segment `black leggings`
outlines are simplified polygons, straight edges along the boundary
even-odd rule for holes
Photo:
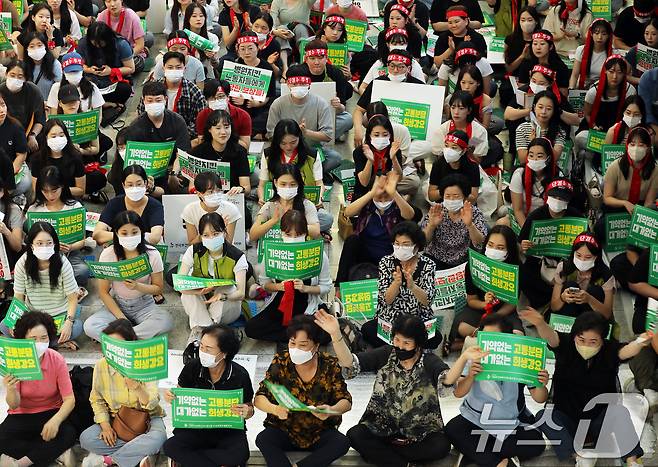
[[[311,451],[309,455],[295,463],[299,467],[328,467],[333,461],[342,457],[348,452],[350,445],[347,437],[334,428],[325,430],[320,435],[319,440],[307,449],[303,449],[293,444],[286,432],[274,427],[267,427],[257,435],[256,444],[263,455],[268,467],[292,467],[286,455],[286,451]]]
[[[168,457],[185,467],[215,467],[219,465],[242,466],[246,464],[250,454],[247,438],[244,430],[217,429],[185,429],[175,428],[173,436],[164,443],[163,450]]]
[[[74,444],[77,437],[75,428],[65,420],[60,426],[55,438],[47,442],[43,440],[40,434],[45,423],[51,419],[57,410],[48,411],[31,414],[8,414],[0,427],[0,454],[5,454],[15,459],[20,459],[27,456],[36,467],[47,467],[54,462],[57,458]]]
[[[551,285],[546,283],[541,276],[541,265],[542,261],[540,258],[527,256],[525,263],[520,264],[520,270],[519,285],[521,290],[529,300],[530,304],[533,308],[538,309],[549,303],[552,293],[552,289]]]
[[[376,435],[363,424],[357,424],[347,432],[347,436],[353,448],[360,453],[364,460],[379,467],[405,467],[410,463],[427,463],[436,461],[445,457],[450,452],[451,444],[443,433],[439,432],[428,433],[423,440],[405,445],[394,445],[389,438],[384,438]]]
[[[361,331],[364,339],[367,343],[376,348],[387,344],[377,336],[377,318],[365,322],[362,326]],[[435,336],[428,340],[424,347],[427,349],[436,349],[440,344],[442,339],[442,335],[438,329]]]
[[[132,93],[132,86],[130,83],[118,82],[115,90],[110,93],[103,95],[104,100],[107,102],[121,104],[125,104],[130,97]]]
[[[106,186],[107,182],[106,176],[102,172],[98,171],[94,171],[92,172],[86,173],[86,184],[85,193],[90,194],[95,193],[101,190]]]

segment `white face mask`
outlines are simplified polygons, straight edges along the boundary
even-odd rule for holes
[[[530,88],[533,94],[537,94],[546,90],[547,88],[547,86],[541,85],[531,82],[529,85]]]
[[[62,151],[66,146],[68,141],[66,137],[64,136],[60,136],[62,137],[56,137],[48,138],[47,140],[47,144],[50,149],[57,152]]]
[[[149,117],[156,118],[160,116],[164,113],[165,107],[165,102],[157,102],[155,103],[145,104],[145,111]]]
[[[634,162],[638,162],[644,159],[647,153],[647,149],[646,147],[634,146],[629,146],[628,151],[630,157]]]
[[[374,200],[373,201],[373,202],[377,209],[381,211],[385,211],[392,205],[394,201],[393,200],[382,202]]]
[[[554,197],[548,196],[547,199],[547,206],[548,204],[550,210],[557,213],[561,212],[567,209],[568,205],[568,202]]]
[[[452,148],[446,147],[443,151],[443,156],[447,163],[451,163],[456,162],[460,159],[462,155],[462,151]]]
[[[638,125],[641,121],[641,117],[624,115],[622,119],[625,124],[630,128],[632,128]]]
[[[262,42],[266,40],[268,36],[268,34],[260,33],[256,33],[258,38],[259,42]]]
[[[25,82],[24,80],[8,77],[5,83],[8,89],[12,92],[17,92],[21,90]]]
[[[45,353],[49,347],[49,343],[45,342],[35,342],[36,349],[38,358],[41,358]]]
[[[204,247],[211,251],[217,251],[221,249],[225,241],[225,235],[221,234],[211,238],[202,238],[202,243]]]
[[[44,47],[38,47],[40,48],[32,49],[28,49],[28,56],[34,60],[36,61],[40,61],[46,54],[46,48]]]
[[[130,188],[125,188],[124,190],[126,195],[131,201],[136,202],[142,200],[146,193],[146,187],[132,187]]]
[[[536,160],[532,160],[528,159],[527,162],[527,167],[531,169],[532,171],[537,172],[538,172],[542,170],[546,167],[546,160],[544,159]]]
[[[310,86],[294,86],[290,88],[291,95],[295,98],[300,99],[306,98],[305,97],[309,94],[310,90]]]
[[[119,244],[125,249],[129,251],[134,251],[141,242],[141,235],[136,235],[132,236],[118,236]]]
[[[595,263],[595,259],[589,260],[582,260],[574,256],[573,261],[574,264],[579,271],[584,272],[589,270],[593,268]]]
[[[442,204],[448,211],[452,212],[456,212],[460,210],[463,206],[464,201],[461,199],[453,199],[455,200],[444,199]]]
[[[125,148],[123,149],[119,149],[118,152],[119,156],[123,159],[125,160],[126,153],[126,149]]]
[[[216,360],[216,356],[199,350],[199,359],[202,366],[206,368],[213,368],[217,366],[221,360]]]
[[[646,24],[651,18],[651,16],[640,17],[636,15],[634,15],[635,20],[643,24]]]
[[[371,138],[371,143],[373,147],[377,150],[381,151],[387,147],[391,144],[390,139],[389,137],[373,137],[375,138]]]
[[[298,193],[298,187],[286,187],[278,188],[277,186],[277,192],[282,199],[286,200],[290,200],[296,197]]]
[[[37,259],[44,261],[45,261],[51,258],[54,254],[55,253],[54,246],[48,246],[44,247],[33,247],[33,253]]]
[[[352,0],[337,0],[337,5],[341,8],[347,8],[351,6],[352,4]]]
[[[395,82],[401,82],[405,81],[406,77],[406,74],[396,75],[389,74],[388,76],[390,81]]]
[[[284,243],[296,243],[303,242],[306,240],[306,236],[304,235],[293,237],[282,235],[282,239]]]
[[[393,245],[393,253],[394,257],[401,261],[407,261],[411,259],[415,254],[414,249],[415,251],[415,246],[403,246]]]
[[[407,45],[405,44],[399,44],[395,45],[391,45],[388,47],[390,51],[397,50],[407,50]],[[390,79],[390,76],[389,77]]]
[[[488,245],[485,249],[485,256],[490,259],[500,261],[504,261],[507,257],[508,254],[506,250],[501,250],[494,248],[488,247]]]
[[[65,72],[64,74],[67,81],[69,83],[73,85],[78,86],[81,81],[83,77],[83,71],[78,71],[80,72]]]
[[[221,193],[215,193],[208,195],[204,196],[204,202],[207,206],[212,207],[218,207],[221,203],[221,202],[224,197]]]
[[[209,101],[208,105],[211,110],[227,110],[228,106],[228,102],[226,98],[222,99],[216,99]]]
[[[521,22],[520,24],[522,31],[526,33],[527,34],[531,33],[535,30],[536,24],[534,21],[528,21],[524,22]]]
[[[164,73],[166,80],[173,82],[173,83],[177,83],[181,81],[184,75],[185,70],[183,69],[171,69],[169,70],[165,70]]]
[[[313,358],[313,351],[307,351],[295,348],[290,348],[289,351],[290,358],[293,363],[297,365],[301,365],[309,361]]]

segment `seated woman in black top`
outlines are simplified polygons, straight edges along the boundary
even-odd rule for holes
[[[63,36],[60,30],[54,26],[54,19],[51,7],[45,2],[37,2],[32,8],[29,15],[22,23],[22,31],[17,37],[17,47],[18,57],[22,59],[26,54],[27,43],[24,42],[28,32],[37,32],[45,34],[48,40],[48,48],[54,57],[58,58],[62,48],[65,44]]]
[[[0,150],[0,173],[8,175],[13,174],[10,181],[10,187],[12,195],[18,195],[25,194],[32,186],[31,174],[26,163],[27,151],[27,140],[20,122],[11,116],[4,98],[0,93]],[[16,176],[22,171],[22,176],[18,177]],[[16,178],[18,178],[18,183],[16,183]]]
[[[385,26],[383,30],[378,34],[377,47],[379,51],[382,47],[386,47],[386,41],[385,39],[386,29],[390,28],[405,29],[408,34],[408,43],[407,50],[416,58],[420,58],[424,33],[421,35],[420,30],[423,28],[418,28],[414,21],[410,18],[411,14],[410,10],[398,3],[394,3],[389,9],[384,18]]]
[[[478,195],[480,180],[480,174],[478,164],[471,159],[472,151],[469,145],[469,138],[467,132],[460,130],[452,130],[445,136],[443,154],[433,163],[429,181],[428,196],[429,200],[433,202],[441,202],[441,196],[439,188],[441,180],[447,175],[454,173],[464,175],[470,183],[471,190],[466,199],[476,205]]]
[[[270,64],[273,70],[273,76],[277,79],[281,77],[281,72],[283,65],[281,58],[280,59],[281,46],[272,34],[273,27],[273,18],[269,13],[260,11],[254,18],[251,29],[258,37],[258,57]]]
[[[164,227],[164,210],[161,203],[147,194],[148,189],[153,190],[153,180],[148,178],[143,167],[136,165],[130,165],[123,170],[123,185],[125,194],[111,199],[102,212],[93,233],[93,238],[97,243],[102,244],[112,241],[113,237],[111,225],[115,217],[123,211],[133,211],[140,215],[145,228],[145,241],[153,245],[159,243],[162,238]]]
[[[529,84],[532,70],[535,65],[542,65],[552,70],[556,73],[556,80],[561,93],[567,95],[568,93],[569,81],[571,73],[566,65],[557,54],[553,40],[553,36],[548,30],[541,30],[532,34],[532,46],[530,47],[528,57],[523,60],[518,69],[518,80],[519,84]]]
[[[203,142],[191,151],[191,155],[204,159],[230,163],[230,186],[229,195],[241,193],[249,194],[251,189],[249,164],[246,149],[238,141],[238,136],[228,110],[215,110],[208,117],[205,124]]]
[[[198,357],[187,362],[178,377],[178,387],[208,390],[243,390],[243,402],[229,407],[232,413],[246,420],[254,415],[253,398],[253,389],[249,374],[244,367],[233,361],[240,348],[240,342],[234,330],[224,324],[214,324],[203,329],[200,342],[194,342],[198,349]],[[201,467],[213,467],[219,465],[244,465],[249,457],[249,448],[245,429],[191,429],[175,428],[172,437],[167,440],[163,446],[164,453],[178,464]],[[165,390],[165,399],[169,404],[175,397],[173,390]]]

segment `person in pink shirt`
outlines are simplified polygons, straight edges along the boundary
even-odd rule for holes
[[[56,328],[52,317],[44,312],[26,312],[17,322],[14,328],[14,338],[35,340],[43,379],[36,381],[21,381],[9,374],[3,377],[3,383],[6,389],[6,402],[9,408],[7,416],[0,426],[0,466],[7,467],[49,466],[73,445],[77,437],[76,429],[67,420],[75,405],[75,399],[66,363],[62,355],[49,348],[49,343],[56,341]]]
[[[135,73],[141,72],[144,67],[145,60],[148,56],[148,50],[145,46],[145,33],[142,27],[139,16],[130,8],[124,7],[123,0],[105,0],[106,9],[99,13],[97,17],[97,21],[104,22],[115,32],[125,38],[133,49],[133,57],[135,64]]]
[[[364,10],[358,6],[354,4],[352,0],[333,0],[331,5],[326,12],[326,17],[336,14],[340,15],[347,19],[367,22],[368,20],[367,16]]]

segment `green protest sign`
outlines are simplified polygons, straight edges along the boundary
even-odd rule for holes
[[[24,11],[23,4],[24,0],[12,0],[13,3],[16,8],[18,15],[19,18],[22,18]]]
[[[624,212],[622,213],[610,213],[605,215],[605,221],[606,243],[605,250],[609,252],[625,251],[628,240],[628,236],[631,223],[631,215]]]
[[[167,264],[168,246],[169,245],[161,244],[157,244],[153,246],[159,251],[163,264]]]
[[[109,365],[116,369],[122,376],[142,382],[148,382],[168,378],[168,340],[167,335],[162,335],[149,339],[134,341],[127,341],[113,338],[105,334],[101,334],[101,342],[102,352]]]
[[[260,157],[259,155],[251,154],[249,154],[248,157],[249,167],[250,173],[253,173],[255,169],[257,162]]]
[[[214,44],[213,42],[195,33],[188,29],[183,29],[186,33],[190,43],[193,46],[198,50],[211,52],[219,50],[219,46]]]
[[[335,412],[323,409],[319,409],[313,406],[308,406],[302,402],[296,397],[284,386],[265,380],[264,383],[278,404],[286,408],[290,411],[323,413],[332,414]]]
[[[576,317],[567,316],[554,313],[551,313],[549,324],[556,332],[565,333],[570,333],[572,327]]]
[[[345,27],[347,34],[347,47],[349,52],[361,52],[364,46],[368,25],[367,21],[360,21],[346,18],[345,23]]]
[[[222,69],[221,78],[226,80],[231,84],[230,97],[241,97],[245,99],[261,102],[266,99],[272,77],[272,71],[235,63],[230,61],[225,61]]]
[[[13,329],[16,323],[21,316],[26,312],[30,311],[26,304],[22,301],[14,297],[11,302],[7,311],[5,317],[2,322],[9,330]]]
[[[0,337],[0,376],[4,376],[10,374],[22,381],[27,381],[42,380],[43,376],[41,371],[40,364],[36,349],[36,342],[32,339],[16,339],[4,337]]]
[[[203,172],[213,172],[219,175],[222,190],[227,192],[230,188],[231,175],[230,172],[230,163],[196,157],[180,149],[177,152],[181,175],[193,182],[197,175]]]
[[[658,287],[658,245],[655,244],[650,247],[649,273],[648,284]]]
[[[328,48],[328,61],[333,65],[338,67],[348,65],[349,63],[349,55],[347,43],[333,43],[331,42],[327,44]],[[310,40],[308,39],[302,39],[299,44],[301,61],[303,62],[306,46]]]
[[[162,177],[166,175],[173,150],[175,145],[175,141],[167,142],[158,142],[152,143],[144,142],[128,141],[126,145],[126,153],[124,163],[124,168],[134,164],[143,166],[148,176],[152,176],[156,178]]]
[[[358,281],[340,282],[340,292],[344,310],[347,315],[359,319],[372,319],[375,314],[377,306],[378,286],[378,279],[367,279]]]
[[[510,206],[508,209],[508,216],[510,220],[510,225],[512,229],[517,236],[520,234],[521,228],[517,220],[513,210]]]
[[[571,156],[573,148],[573,143],[571,140],[567,140],[564,144],[563,149],[558,159],[557,164],[560,170],[564,173],[569,173],[568,167],[571,160]]]
[[[504,53],[505,45],[505,37],[495,36],[497,37],[493,37],[489,45],[488,50],[490,52],[495,52]]]
[[[474,378],[480,382],[486,380],[516,382],[538,387],[543,385],[537,379],[539,372],[545,368],[546,352],[546,342],[542,339],[505,333],[478,331],[477,336],[478,346],[489,353],[481,362],[483,370]]]
[[[320,195],[321,187],[316,185],[304,185],[304,196],[315,205],[320,204]],[[264,190],[264,196],[265,200],[270,200],[274,194],[273,185],[271,181],[267,181],[265,185]]]
[[[658,212],[644,206],[636,205],[632,215],[631,224],[628,237],[628,243],[644,248],[647,248],[658,242]]]
[[[465,297],[465,263],[448,269],[436,270],[435,275],[435,297],[431,306],[434,311],[438,310],[453,307],[460,298]]]
[[[172,277],[174,290],[180,291],[200,289],[208,287],[217,287],[235,285],[235,281],[224,279],[204,278],[178,274],[173,274]]]
[[[586,90],[570,89],[568,95],[568,101],[574,109],[574,112],[578,112],[579,118],[584,118],[584,104],[585,96],[587,92]]]
[[[87,261],[86,262],[94,278],[99,279],[104,279],[114,281],[135,280],[151,274],[152,268],[149,260],[147,254],[143,254],[133,258],[115,262],[109,262]]]
[[[354,195],[355,177],[351,177],[342,181],[342,186],[344,199],[347,204],[351,203],[353,199]]]
[[[60,243],[69,245],[79,241],[84,240],[86,232],[86,209],[83,207],[53,212],[27,212],[28,227],[31,227],[34,223],[43,221],[52,225],[57,233]]]
[[[234,414],[231,409],[235,405],[243,403],[243,389],[231,390],[210,390],[179,388],[172,388],[171,390],[175,396],[172,402],[173,422],[173,428],[202,429],[216,429],[220,428],[239,429],[244,429],[244,419],[238,415]]]
[[[652,69],[658,65],[658,49],[650,47],[640,43],[637,44],[636,59],[636,70],[643,72],[648,71]]]
[[[435,52],[436,44],[438,38],[439,37],[434,34],[429,34],[431,35],[426,36],[428,40],[426,48],[426,55],[430,57],[434,57]]]
[[[148,32],[146,18],[140,18],[140,24],[144,32],[144,33]]]
[[[602,131],[598,131],[590,129],[588,133],[587,146],[587,150],[594,152],[600,153],[605,140],[606,132]]]
[[[430,108],[430,104],[419,103],[382,98],[381,101],[387,106],[389,117],[393,122],[401,124],[407,127],[413,139],[426,140],[428,137],[427,133],[429,120]]]
[[[377,318],[377,337],[388,344],[392,346],[392,338],[391,334],[392,328],[392,323],[391,323],[380,318]]]
[[[258,262],[261,263],[263,262],[264,250],[264,244],[268,241],[273,240],[277,241],[281,241],[282,237],[282,231],[281,233],[280,223],[278,223],[267,231],[263,237],[258,241]]]
[[[656,324],[658,320],[658,301],[652,298],[648,298],[647,311],[645,322],[645,330],[648,331],[656,332]]]
[[[576,218],[567,217],[557,219],[534,221],[532,222],[529,240],[535,245],[528,250],[527,254],[535,256],[544,256],[565,258],[570,255],[573,242],[576,236],[581,233],[588,230],[588,221],[584,218]]]
[[[601,157],[601,163],[602,173],[604,176],[609,167],[613,162],[621,157],[625,154],[625,146],[622,144],[617,145],[611,144],[606,144],[602,146]]]
[[[473,282],[477,287],[486,292],[491,292],[500,300],[507,303],[514,304],[518,304],[519,284],[519,266],[505,263],[501,261],[492,260],[484,255],[479,253],[472,249],[469,249],[469,269]]]
[[[593,18],[602,18],[608,21],[612,21],[612,9],[611,0],[591,0],[590,8]]]
[[[281,280],[306,279],[319,276],[322,267],[323,255],[323,240],[311,240],[311,241],[288,243],[273,241],[268,241],[264,243],[264,254],[265,272],[267,277]]]
[[[13,47],[7,35],[4,30],[0,29],[0,51],[4,51],[13,50]]]
[[[86,217],[85,228],[88,232],[93,232],[97,224],[100,219],[100,213],[91,212],[87,211],[85,217]]]
[[[12,17],[10,12],[0,12],[0,28],[9,36],[11,35],[13,26]]]
[[[98,136],[100,117],[100,110],[92,110],[87,112],[74,114],[59,114],[51,115],[48,119],[58,119],[65,125],[70,134],[72,142],[79,144],[95,140]]]

